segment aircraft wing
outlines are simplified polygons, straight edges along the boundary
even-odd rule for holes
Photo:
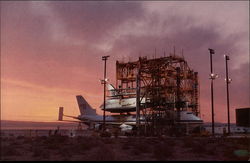
[[[72,118],[76,119],[80,119],[79,118],[75,116],[63,115],[63,116]]]
[[[113,125],[121,125],[123,123],[119,122],[105,122],[106,124]]]
[[[68,120],[63,120],[61,121],[72,122],[83,123],[82,121],[78,121]]]
[[[122,122],[106,122],[106,124],[111,125],[123,125],[121,124],[132,125],[133,126],[137,124],[134,122],[128,122],[124,121]]]

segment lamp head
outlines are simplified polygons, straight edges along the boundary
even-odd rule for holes
[[[212,73],[211,75],[210,73],[210,79],[214,80],[215,79],[219,77],[219,75],[217,74]]]
[[[227,79],[224,80],[229,84],[233,81],[232,80],[230,77],[227,82]]]
[[[107,56],[102,56],[102,60],[107,60],[108,57],[111,57],[109,55]]]
[[[209,49],[210,54],[215,54],[215,53],[214,49],[209,48],[208,51]]]

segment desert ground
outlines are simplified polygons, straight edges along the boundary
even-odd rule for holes
[[[213,160],[218,161],[245,160],[249,160],[249,153],[244,155],[244,151],[250,151],[250,139],[246,137],[240,138],[228,138],[222,137],[218,138],[210,137],[192,137],[188,136],[182,137],[128,137],[124,138],[120,137],[113,137],[85,136],[72,137],[56,135],[48,136],[27,137],[23,136],[13,137],[1,137],[1,160],[8,160],[38,161],[42,160],[69,161],[116,161],[114,160],[123,161],[142,161],[147,160],[151,161],[166,160],[176,160],[174,161],[182,160],[186,161],[195,160]]]

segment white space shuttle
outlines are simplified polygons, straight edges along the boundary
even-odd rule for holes
[[[135,111],[136,109],[136,97],[131,97],[131,95],[135,95],[134,90],[128,88],[126,92],[120,92],[116,89],[115,88],[112,84],[107,84],[107,88],[110,95],[109,95],[107,100],[105,102],[106,105],[105,110],[106,111],[113,113],[119,113]],[[145,99],[144,97],[141,101],[141,103],[145,103]],[[103,104],[99,107],[103,110]],[[124,97],[124,96],[128,96],[129,97]]]

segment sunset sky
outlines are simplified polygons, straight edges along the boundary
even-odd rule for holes
[[[109,55],[107,75],[111,83],[115,83],[115,64],[116,60],[132,61],[137,60],[139,56],[145,56],[152,57],[156,48],[156,56],[163,56],[164,51],[168,54],[176,47],[176,53],[180,53],[182,49],[190,67],[199,73],[201,118],[206,122],[211,121],[210,82],[209,77],[210,69],[208,48],[216,49],[213,58],[214,70],[220,77],[214,81],[215,117],[215,122],[227,122],[225,71],[225,61],[223,55],[226,54],[230,56],[229,65],[229,74],[232,81],[230,88],[231,121],[235,123],[235,108],[250,107],[249,68],[249,1],[243,1],[159,1],[138,1],[134,2],[124,1],[115,2],[111,1],[97,2],[99,1],[76,1],[1,1],[1,120],[47,121],[57,121],[59,106],[63,106],[67,115],[80,115],[75,96],[80,94],[84,96],[99,114],[103,114],[99,108],[103,99],[103,88],[99,80],[103,77],[103,62],[100,56]]]

